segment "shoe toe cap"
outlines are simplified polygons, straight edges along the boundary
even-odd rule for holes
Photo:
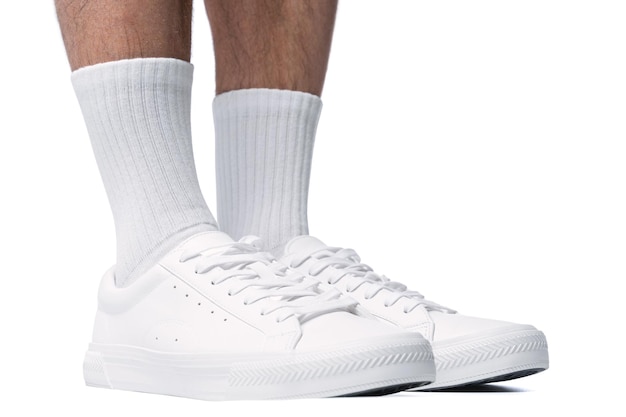
[[[433,343],[444,343],[460,339],[478,338],[482,338],[500,335],[506,333],[511,333],[525,331],[538,331],[534,326],[490,319],[438,312],[431,312],[431,318],[434,324]]]
[[[397,338],[414,337],[414,333],[403,331],[394,326],[371,319],[344,312],[336,312],[317,317],[302,324],[302,336],[297,345],[297,350],[308,351],[354,344],[365,344],[369,343],[376,344],[389,342]],[[429,343],[424,339],[414,343]]]

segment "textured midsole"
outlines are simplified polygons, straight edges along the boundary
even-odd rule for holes
[[[372,346],[355,346],[321,352],[265,355],[233,355],[225,354],[203,355],[162,353],[134,347],[96,344],[91,344],[85,357],[84,373],[86,385],[127,390],[165,394],[204,399],[248,399],[334,396],[404,384],[419,384],[435,380],[435,371],[430,348],[426,342],[418,339],[410,340],[405,339],[396,343],[389,343]]]
[[[540,370],[548,368],[549,364],[548,348],[545,336],[539,330],[523,330],[471,341],[466,343],[459,342],[453,345],[448,345],[443,348],[433,345],[434,356],[437,369],[437,378],[434,383],[420,389],[444,388],[453,386],[464,385],[491,379],[499,376],[518,373],[525,370],[534,369]]]

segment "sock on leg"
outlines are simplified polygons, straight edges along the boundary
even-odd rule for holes
[[[322,104],[319,97],[303,92],[267,89],[247,89],[233,91],[217,95],[213,104],[216,135],[216,152],[218,215],[220,228],[237,239],[246,234],[261,236],[267,250],[276,249],[293,237],[308,233],[307,212],[307,199],[314,140]]]
[[[116,229],[117,249],[116,282],[120,286],[126,284],[149,268],[182,240],[199,232],[216,229],[216,223],[203,198],[197,179],[191,142],[190,107],[193,67],[189,62],[168,58],[141,58],[99,64],[79,69],[72,74],[72,82],[81,107],[96,158],[112,210]]]

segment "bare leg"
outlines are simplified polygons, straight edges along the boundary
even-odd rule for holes
[[[192,0],[171,1],[167,0],[152,1],[130,0],[119,1],[111,0],[56,0],[56,8],[68,57],[72,70],[94,64],[125,59],[145,57],[169,57],[189,61],[190,57]]]
[[[127,285],[138,279],[167,253],[181,242],[196,234],[217,229],[215,221],[206,204],[198,184],[191,143],[190,110],[193,67],[188,61],[190,57],[191,13],[192,0],[57,0],[56,5],[69,60],[73,70],[72,81],[85,121],[111,207],[116,229],[117,256],[115,272],[116,285]]]
[[[331,43],[337,5],[337,0],[205,0],[206,7],[212,30],[216,60],[216,85],[217,93],[246,88],[270,88],[308,92],[319,96],[322,92],[327,66]]]
[[[337,0],[205,0],[214,40],[216,60],[216,88],[218,95],[213,104],[215,126],[218,215],[220,228],[236,238],[247,235],[261,236],[266,250],[274,251],[294,237],[308,234],[307,201],[314,138],[321,107],[321,96],[327,67],[337,5]]]

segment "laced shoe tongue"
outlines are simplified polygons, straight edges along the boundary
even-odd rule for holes
[[[203,251],[226,246],[235,242],[229,235],[220,231],[208,231],[210,232],[201,233],[193,236],[182,243],[181,246],[186,250],[195,251],[193,250]]]
[[[311,253],[311,252],[327,248],[327,246],[323,242],[316,238],[311,236],[306,235],[302,235],[294,238],[286,244],[283,250],[284,254]]]
[[[182,244],[181,263],[197,258],[196,273],[213,273],[212,283],[219,285],[226,281],[230,282],[229,295],[246,292],[250,304],[258,303],[259,307],[268,314],[276,312],[278,322],[295,315],[301,323],[319,315],[335,311],[347,310],[356,306],[356,301],[346,297],[341,297],[338,291],[321,291],[316,281],[304,281],[305,276],[298,273],[275,261],[271,254],[258,251],[257,247],[244,238],[238,242],[233,241],[229,236],[219,231],[202,233],[189,239]]]

